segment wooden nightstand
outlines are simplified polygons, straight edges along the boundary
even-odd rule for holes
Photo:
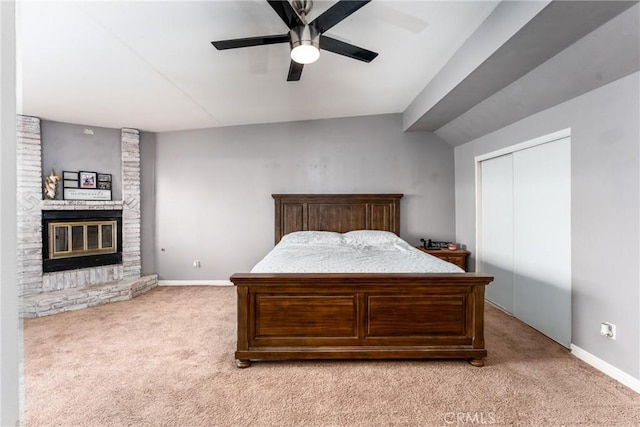
[[[437,250],[430,249],[426,249],[418,245],[417,249],[439,258],[443,260],[454,264],[466,271],[466,260],[470,252],[465,250],[460,249],[452,251],[447,249],[441,249]]]

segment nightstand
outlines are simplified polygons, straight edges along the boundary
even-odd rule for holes
[[[459,249],[455,250],[441,249],[426,249],[422,246],[418,246],[417,249],[439,258],[443,260],[454,264],[466,271],[466,260],[470,252],[465,250]]]

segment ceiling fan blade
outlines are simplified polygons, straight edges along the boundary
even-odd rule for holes
[[[282,35],[263,36],[217,41],[210,42],[219,50],[232,49],[237,48],[283,43],[289,43],[289,34],[284,34]]]
[[[320,48],[331,52],[345,56],[365,62],[370,62],[377,57],[378,53],[370,51],[366,49],[326,36],[320,35]]]
[[[299,81],[301,77],[301,75],[304,65],[291,60],[289,72],[287,79],[287,81]]]
[[[335,4],[319,16],[310,24],[321,34],[328,30],[371,1],[371,0],[354,1],[352,0],[342,0]]]
[[[294,27],[303,25],[298,15],[293,8],[290,3],[286,0],[266,0],[269,4],[280,17],[290,30]]]

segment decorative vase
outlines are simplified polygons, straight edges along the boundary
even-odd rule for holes
[[[45,177],[44,192],[45,199],[52,200],[56,199],[58,191],[58,184],[60,180],[60,176],[55,174],[55,171],[52,169],[49,175]]]

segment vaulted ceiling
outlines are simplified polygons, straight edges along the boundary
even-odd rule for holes
[[[549,103],[535,102],[536,107],[517,109],[501,106],[496,99],[507,87],[551,59],[561,57],[562,51],[635,4],[627,1],[516,2],[482,1],[372,1],[328,31],[326,35],[379,53],[370,64],[322,50],[318,62],[305,66],[300,82],[286,82],[290,59],[288,43],[219,51],[212,46],[210,41],[285,33],[287,27],[265,0],[247,1],[134,1],[18,2],[17,20],[19,113],[51,120],[114,128],[129,127],[156,132],[213,127],[395,113],[404,113],[405,129],[435,131],[455,146],[475,136],[467,129],[487,113],[474,111],[487,102],[494,108],[526,114]],[[601,69],[591,69],[591,87],[639,67],[631,52],[636,33],[609,37],[608,42],[624,46],[602,61],[601,68],[622,61],[624,71],[607,73],[603,80]],[[310,21],[334,5],[335,1],[314,1]],[[590,63],[589,54],[610,50],[598,38],[581,58]],[[565,98],[582,92],[584,87],[566,91]]]
[[[129,126],[151,131],[160,131],[402,112],[429,81],[491,12],[498,2],[468,1],[439,2],[425,1],[372,1],[327,32],[334,38],[378,52],[379,56],[369,64],[324,51],[316,63],[306,66],[299,82],[286,82],[290,62],[288,44],[282,44],[218,51],[210,43],[216,40],[284,33],[289,30],[265,0],[250,1],[141,1],[117,2],[109,1],[87,2],[28,1],[19,4],[18,35],[21,66],[23,112],[53,120],[119,128]],[[336,1],[314,1],[310,21],[331,6]]]

